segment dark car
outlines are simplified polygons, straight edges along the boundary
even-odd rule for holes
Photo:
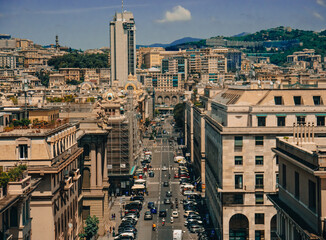
[[[163,185],[163,187],[168,187],[169,186],[169,182],[164,182]]]
[[[150,209],[154,207],[155,206],[154,202],[148,202],[148,208]]]
[[[138,201],[134,201],[130,203],[125,206],[126,211],[127,210],[132,209],[138,209],[140,211],[142,208],[142,202]]]
[[[155,173],[154,175],[154,171],[149,171],[148,175],[149,173],[149,177],[154,177]]]
[[[144,201],[144,197],[142,196],[132,196],[131,198],[130,196],[130,201]]]
[[[167,191],[166,193],[166,197],[172,197],[172,191]]]
[[[153,216],[151,212],[150,211],[146,211],[144,215],[144,220],[152,220],[153,218]]]
[[[159,217],[166,217],[167,215],[167,211],[165,210],[160,210],[159,213]]]
[[[164,200],[164,204],[171,204],[171,199],[169,198],[165,198]]]

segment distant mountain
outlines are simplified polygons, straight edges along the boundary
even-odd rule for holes
[[[233,37],[240,37],[245,36],[250,34],[252,33],[247,32],[244,32],[240,33],[236,35],[232,36]]]
[[[137,45],[137,48],[142,47],[162,47],[164,48],[177,45],[193,42],[197,42],[201,40],[203,40],[198,38],[185,37],[180,39],[179,39],[172,42],[168,44],[156,43],[149,45]]]

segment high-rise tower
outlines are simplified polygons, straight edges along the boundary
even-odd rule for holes
[[[124,86],[127,80],[129,74],[136,75],[136,35],[135,37],[136,30],[134,18],[132,12],[123,12],[121,13],[116,13],[113,19],[110,23],[110,39],[111,61],[111,77],[110,84],[111,86],[116,84],[119,86]]]

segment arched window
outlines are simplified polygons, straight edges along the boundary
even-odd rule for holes
[[[241,214],[236,214],[232,216],[229,223],[229,239],[232,240],[248,240],[249,238],[249,223],[248,219],[245,215]]]

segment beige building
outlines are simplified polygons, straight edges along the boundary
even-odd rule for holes
[[[80,69],[78,68],[60,68],[59,71],[60,74],[64,75],[65,79],[65,82],[74,80],[76,81],[80,81]]]
[[[291,240],[326,239],[326,187],[326,165],[325,150],[326,142],[324,137],[314,137],[314,127],[310,124],[305,125],[296,125],[293,129],[293,137],[277,137],[276,146],[273,151],[279,164],[279,190],[278,194],[272,194],[268,196],[277,210],[277,235],[279,239]]]
[[[38,186],[32,194],[30,205],[32,222],[32,235],[33,239],[75,239],[80,231],[82,226],[78,209],[81,205],[80,176],[80,160],[83,150],[77,146],[77,133],[78,124],[66,123],[54,128],[42,129],[15,129],[8,132],[4,132],[0,134],[0,147],[2,150],[0,157],[0,161],[4,167],[9,167],[19,162],[27,165],[28,175],[35,179],[42,179]]]
[[[63,74],[51,74],[49,77],[49,87],[52,88],[59,88],[65,85],[66,84],[65,75]]]
[[[0,238],[8,240],[9,239],[21,240],[32,239],[32,220],[30,211],[30,207],[31,195],[37,185],[41,181],[37,180],[32,180],[30,176],[27,175],[27,171],[23,171],[19,178],[12,180],[5,185],[0,186]],[[5,173],[7,175],[10,170],[18,170],[21,166],[11,167],[1,167],[2,179]]]
[[[206,101],[205,106],[205,167],[206,199],[209,210],[212,214],[213,224],[221,239],[236,239],[240,237],[252,239],[275,239],[276,225],[276,211],[272,203],[268,200],[266,194],[278,191],[277,179],[278,173],[278,167],[271,149],[276,146],[276,136],[282,136],[290,135],[293,131],[292,127],[293,123],[313,122],[316,126],[315,131],[317,135],[326,133],[324,112],[326,108],[323,104],[326,94],[326,89],[265,90],[256,90],[231,87],[217,94],[211,101]],[[194,121],[194,117],[187,112],[186,125]],[[195,156],[200,153],[194,153],[194,145],[187,145],[189,152]],[[191,126],[187,128],[187,134],[193,135],[194,131]],[[194,166],[202,164],[196,162]],[[186,137],[191,139],[191,135]]]
[[[41,121],[45,121],[49,123],[57,121],[57,120],[59,117],[59,108],[54,107],[52,108],[32,108],[28,110],[29,119],[31,122],[32,123],[36,120]]]

